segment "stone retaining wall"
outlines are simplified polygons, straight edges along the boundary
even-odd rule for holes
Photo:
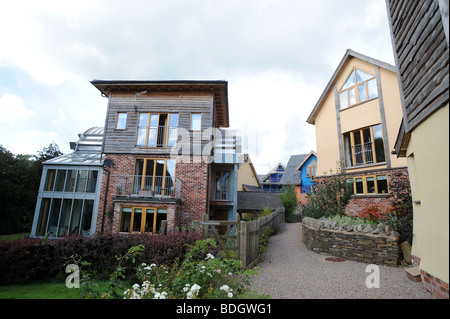
[[[302,239],[308,249],[313,251],[347,259],[348,260],[388,266],[399,266],[402,260],[402,257],[398,233],[392,231],[388,228],[372,226],[371,228],[346,225],[338,225],[307,217],[302,220]]]

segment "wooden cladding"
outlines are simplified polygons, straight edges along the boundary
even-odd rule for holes
[[[387,0],[387,5],[390,17],[390,21],[400,80],[403,91],[404,116],[406,133],[411,131],[437,109],[447,103],[449,99],[449,53],[438,0],[409,1]]]
[[[191,118],[192,114],[201,114],[201,131],[214,126],[214,122],[213,97],[211,93],[173,94],[164,93],[158,94],[144,95],[140,96],[136,99],[134,94],[120,92],[111,94],[106,124],[106,137],[104,141],[104,153],[137,153],[148,152],[148,149],[155,146],[151,153],[158,154],[167,154],[171,151],[169,146],[173,146],[169,137],[169,132],[171,128],[170,117],[177,116],[178,118],[177,124],[172,129],[180,128],[191,129]],[[148,123],[142,127],[140,121],[143,114],[159,114],[161,119],[161,114],[167,117],[166,124],[161,124],[159,120],[156,127],[167,127],[167,132],[160,135],[165,137],[163,145],[168,147],[158,147],[149,142],[151,134],[151,125]],[[118,129],[117,124],[117,115],[127,112],[126,125],[126,129]],[[145,143],[141,143],[141,135],[145,134]],[[138,133],[140,126],[142,131]],[[205,144],[209,141],[204,141]]]

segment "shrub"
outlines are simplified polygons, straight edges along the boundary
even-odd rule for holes
[[[128,235],[110,234],[100,235],[90,238],[75,236],[52,240],[40,239],[27,239],[0,243],[0,285],[4,285],[16,283],[26,283],[34,281],[52,279],[59,276],[64,277],[66,261],[76,255],[91,265],[90,271],[101,277],[106,277],[115,270],[117,262],[116,257],[125,255],[130,247],[144,245],[145,249],[141,255],[137,257],[137,262],[141,262],[164,264],[169,264],[178,258],[182,260],[187,250],[186,243],[191,244],[201,238],[200,234],[192,232],[163,235]],[[125,261],[124,266],[128,266],[129,261]]]
[[[132,288],[125,291],[125,297],[132,299],[226,299],[248,296],[250,279],[256,273],[256,269],[241,271],[242,265],[240,261],[233,259],[221,258],[207,252],[216,246],[214,239],[198,240],[195,245],[190,245],[189,250],[182,262],[176,262],[171,265],[142,264],[138,269],[138,276],[140,283],[133,284]]]
[[[338,215],[345,215],[345,209],[349,201],[352,194],[352,190],[349,184],[347,184],[344,174],[344,170],[338,164],[337,173],[335,174],[330,170],[330,176],[325,180],[320,183],[316,182],[316,186],[312,187],[311,192],[308,197],[307,203],[303,208],[303,216],[306,216],[318,219],[324,216],[326,217]]]
[[[283,188],[282,192],[280,195],[283,204],[285,208],[285,215],[286,217],[291,215],[295,210],[298,205],[297,196],[296,194],[294,185],[284,185]]]
[[[412,198],[411,196],[409,179],[403,177],[401,172],[393,173],[391,177],[390,193],[391,203],[391,208],[386,212],[386,216],[383,222],[392,226],[400,235],[400,242],[407,241],[412,245],[413,235],[412,236],[413,224],[413,211]]]

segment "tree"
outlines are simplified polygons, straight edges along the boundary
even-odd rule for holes
[[[15,155],[2,146],[0,148],[0,234],[9,234],[30,231],[34,213],[40,182],[42,171],[42,162],[51,158],[62,155],[57,145],[53,143],[44,148],[38,155]]]
[[[37,153],[39,154],[38,158],[41,162],[46,161],[59,156],[63,155],[63,154],[60,150],[58,145],[54,142],[52,143],[50,143],[48,147],[43,147],[43,150]]]

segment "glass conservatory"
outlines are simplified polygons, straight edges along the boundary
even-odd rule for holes
[[[53,238],[77,234],[85,236],[92,236],[95,232],[102,174],[102,165],[101,150],[103,134],[103,128],[94,127],[79,135],[79,141],[70,143],[73,152],[44,162],[44,164],[32,228],[31,236]]]

